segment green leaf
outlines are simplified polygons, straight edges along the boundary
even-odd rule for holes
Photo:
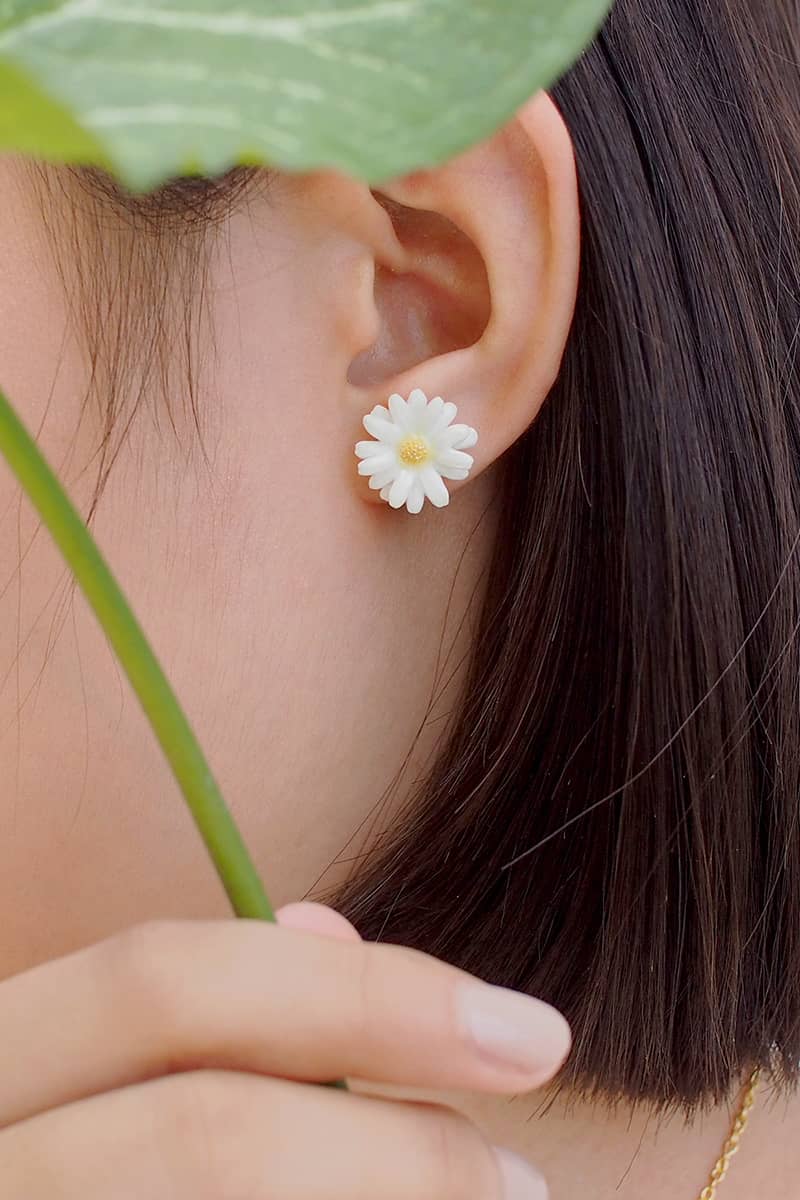
[[[0,0],[0,80],[10,68],[25,73],[28,83],[13,100],[14,120],[0,120],[0,149],[35,151],[60,161],[110,164],[129,187],[143,191],[191,169],[214,175],[237,163],[268,163],[287,169],[335,167],[373,183],[443,161],[495,131],[539,88],[548,86],[576,59],[597,30],[612,0],[243,0],[227,7],[214,0]],[[59,123],[50,129],[42,118],[47,96]]]
[[[86,161],[106,166],[106,157],[101,143],[81,126],[63,107],[48,96],[18,69],[0,60],[0,147],[8,148],[39,158],[60,161]]]

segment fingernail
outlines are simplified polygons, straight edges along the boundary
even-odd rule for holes
[[[548,1200],[548,1188],[542,1175],[524,1159],[511,1151],[500,1147],[493,1147],[499,1165],[503,1187],[503,1200]]]
[[[563,1061],[569,1050],[571,1038],[568,1024],[558,1011],[542,1001],[509,989],[485,984],[459,983],[458,988],[458,1006],[463,1026],[480,1053],[499,1067],[529,1074],[546,1076],[553,1073]]]

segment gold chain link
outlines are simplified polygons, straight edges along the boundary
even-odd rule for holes
[[[740,1107],[733,1121],[731,1129],[720,1156],[712,1170],[709,1181],[700,1194],[697,1200],[715,1200],[719,1186],[725,1178],[732,1158],[739,1149],[740,1141],[754,1103],[756,1090],[760,1079],[761,1069],[757,1067],[752,1073],[746,1087]]]

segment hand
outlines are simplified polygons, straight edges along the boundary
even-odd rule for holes
[[[569,1029],[558,1012],[538,1001],[487,985],[422,953],[391,945],[364,943],[343,917],[318,905],[300,904],[281,910],[279,926],[254,921],[160,922],[139,926],[82,951],[29,970],[0,984],[0,1195],[11,1200],[325,1200],[537,1200],[547,1194],[536,1172],[505,1151],[495,1151],[467,1118],[443,1106],[359,1095],[308,1084],[346,1077],[403,1086],[505,1093],[534,1089],[554,1074],[569,1050]]]

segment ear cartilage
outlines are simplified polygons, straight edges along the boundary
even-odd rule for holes
[[[379,491],[381,498],[396,510],[404,506],[410,514],[420,513],[426,498],[436,507],[446,507],[450,498],[444,479],[459,480],[466,479],[474,463],[473,457],[464,451],[477,443],[478,435],[475,429],[465,424],[453,424],[458,406],[437,396],[430,400],[421,389],[413,389],[407,401],[396,392],[389,397],[388,407],[377,405],[363,419],[364,427],[374,440],[359,441],[354,448],[359,459],[358,474],[369,477],[369,488]]]

